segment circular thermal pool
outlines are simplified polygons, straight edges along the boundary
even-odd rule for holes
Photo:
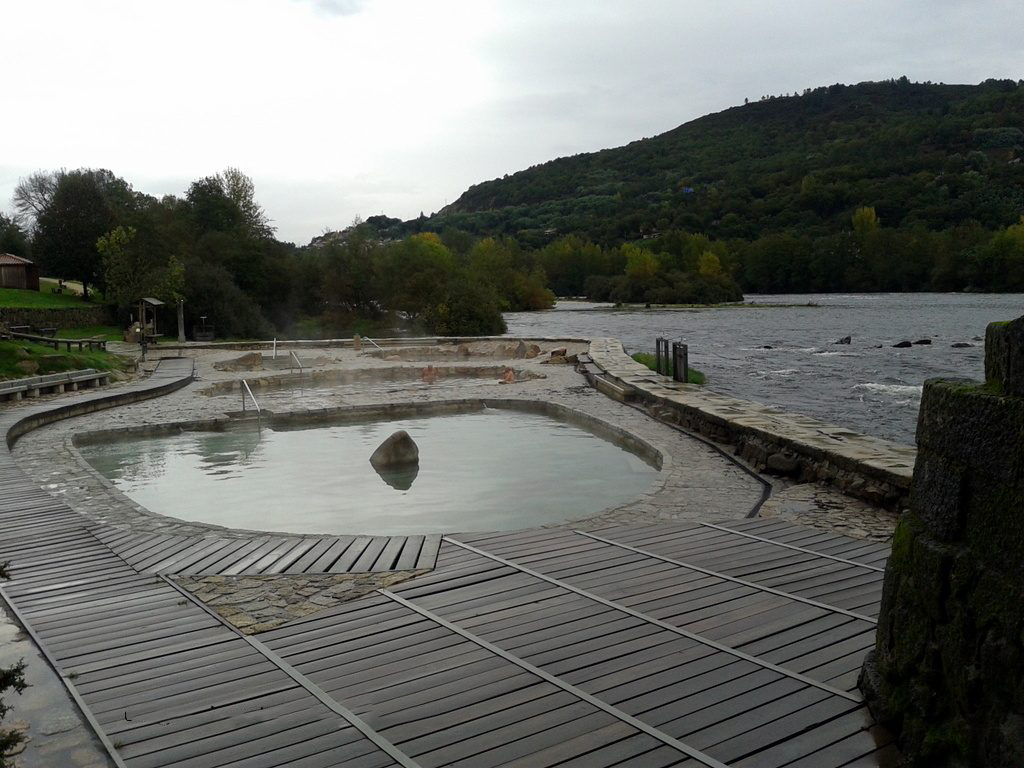
[[[296,533],[393,535],[469,531],[512,530],[582,518],[628,501],[648,489],[658,473],[658,452],[634,441],[611,441],[581,426],[534,412],[487,408],[480,410],[386,420],[295,426],[238,425],[216,431],[191,431],[145,437],[120,434],[116,440],[79,440],[79,450],[89,464],[135,502],[157,514],[226,527]],[[368,458],[390,434],[404,428],[418,444],[420,456],[417,468],[377,473]]]

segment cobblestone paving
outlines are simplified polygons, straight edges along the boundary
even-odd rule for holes
[[[320,574],[293,576],[212,576],[200,577],[178,576],[173,578],[176,582],[244,633],[251,634],[267,631],[281,624],[359,597],[378,588],[386,588],[426,572],[424,569],[380,573]]]
[[[786,488],[776,489],[760,510],[760,516],[766,518],[780,518],[825,531],[839,533],[856,538],[887,542],[892,537],[898,517],[896,513],[875,507],[861,501],[842,494],[827,486],[806,483],[792,485]]]

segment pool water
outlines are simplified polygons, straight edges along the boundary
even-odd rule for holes
[[[469,531],[512,530],[585,517],[628,501],[646,490],[659,471],[634,454],[584,429],[543,415],[492,409],[477,412],[286,430],[249,427],[216,432],[194,432],[81,446],[82,457],[130,498],[155,513],[228,527],[300,533],[393,535]],[[399,428],[408,431],[421,451],[418,469],[378,475],[368,458],[383,440]]]

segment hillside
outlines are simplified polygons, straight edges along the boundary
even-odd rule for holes
[[[453,227],[475,234],[515,235],[524,246],[540,246],[566,233],[577,233],[607,245],[677,229],[704,233],[715,239],[752,239],[779,232],[818,237],[848,229],[854,208],[872,205],[884,227],[946,230],[973,220],[989,231],[1016,223],[1024,209],[1024,82],[990,80],[976,86],[917,83],[901,80],[815,88],[799,96],[771,97],[700,118],[658,136],[613,149],[562,158],[470,187],[460,198],[427,220],[406,222],[407,227],[434,229]]]

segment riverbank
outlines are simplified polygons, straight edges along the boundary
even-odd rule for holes
[[[580,311],[575,306],[534,313],[506,314],[510,334],[517,336],[567,335],[592,338],[613,337],[621,340],[627,352],[653,353],[657,336],[689,344],[689,364],[705,373],[715,391],[738,399],[758,402],[781,411],[801,414],[868,435],[913,446],[922,386],[928,378],[981,378],[983,369],[982,335],[988,323],[1020,314],[1024,295],[940,294],[821,294],[747,296],[748,301],[789,305],[816,302],[820,307],[773,308],[769,311],[630,311],[606,306],[598,311]],[[899,350],[891,346],[901,340],[931,339],[933,343]],[[850,335],[851,344],[834,344]]]

